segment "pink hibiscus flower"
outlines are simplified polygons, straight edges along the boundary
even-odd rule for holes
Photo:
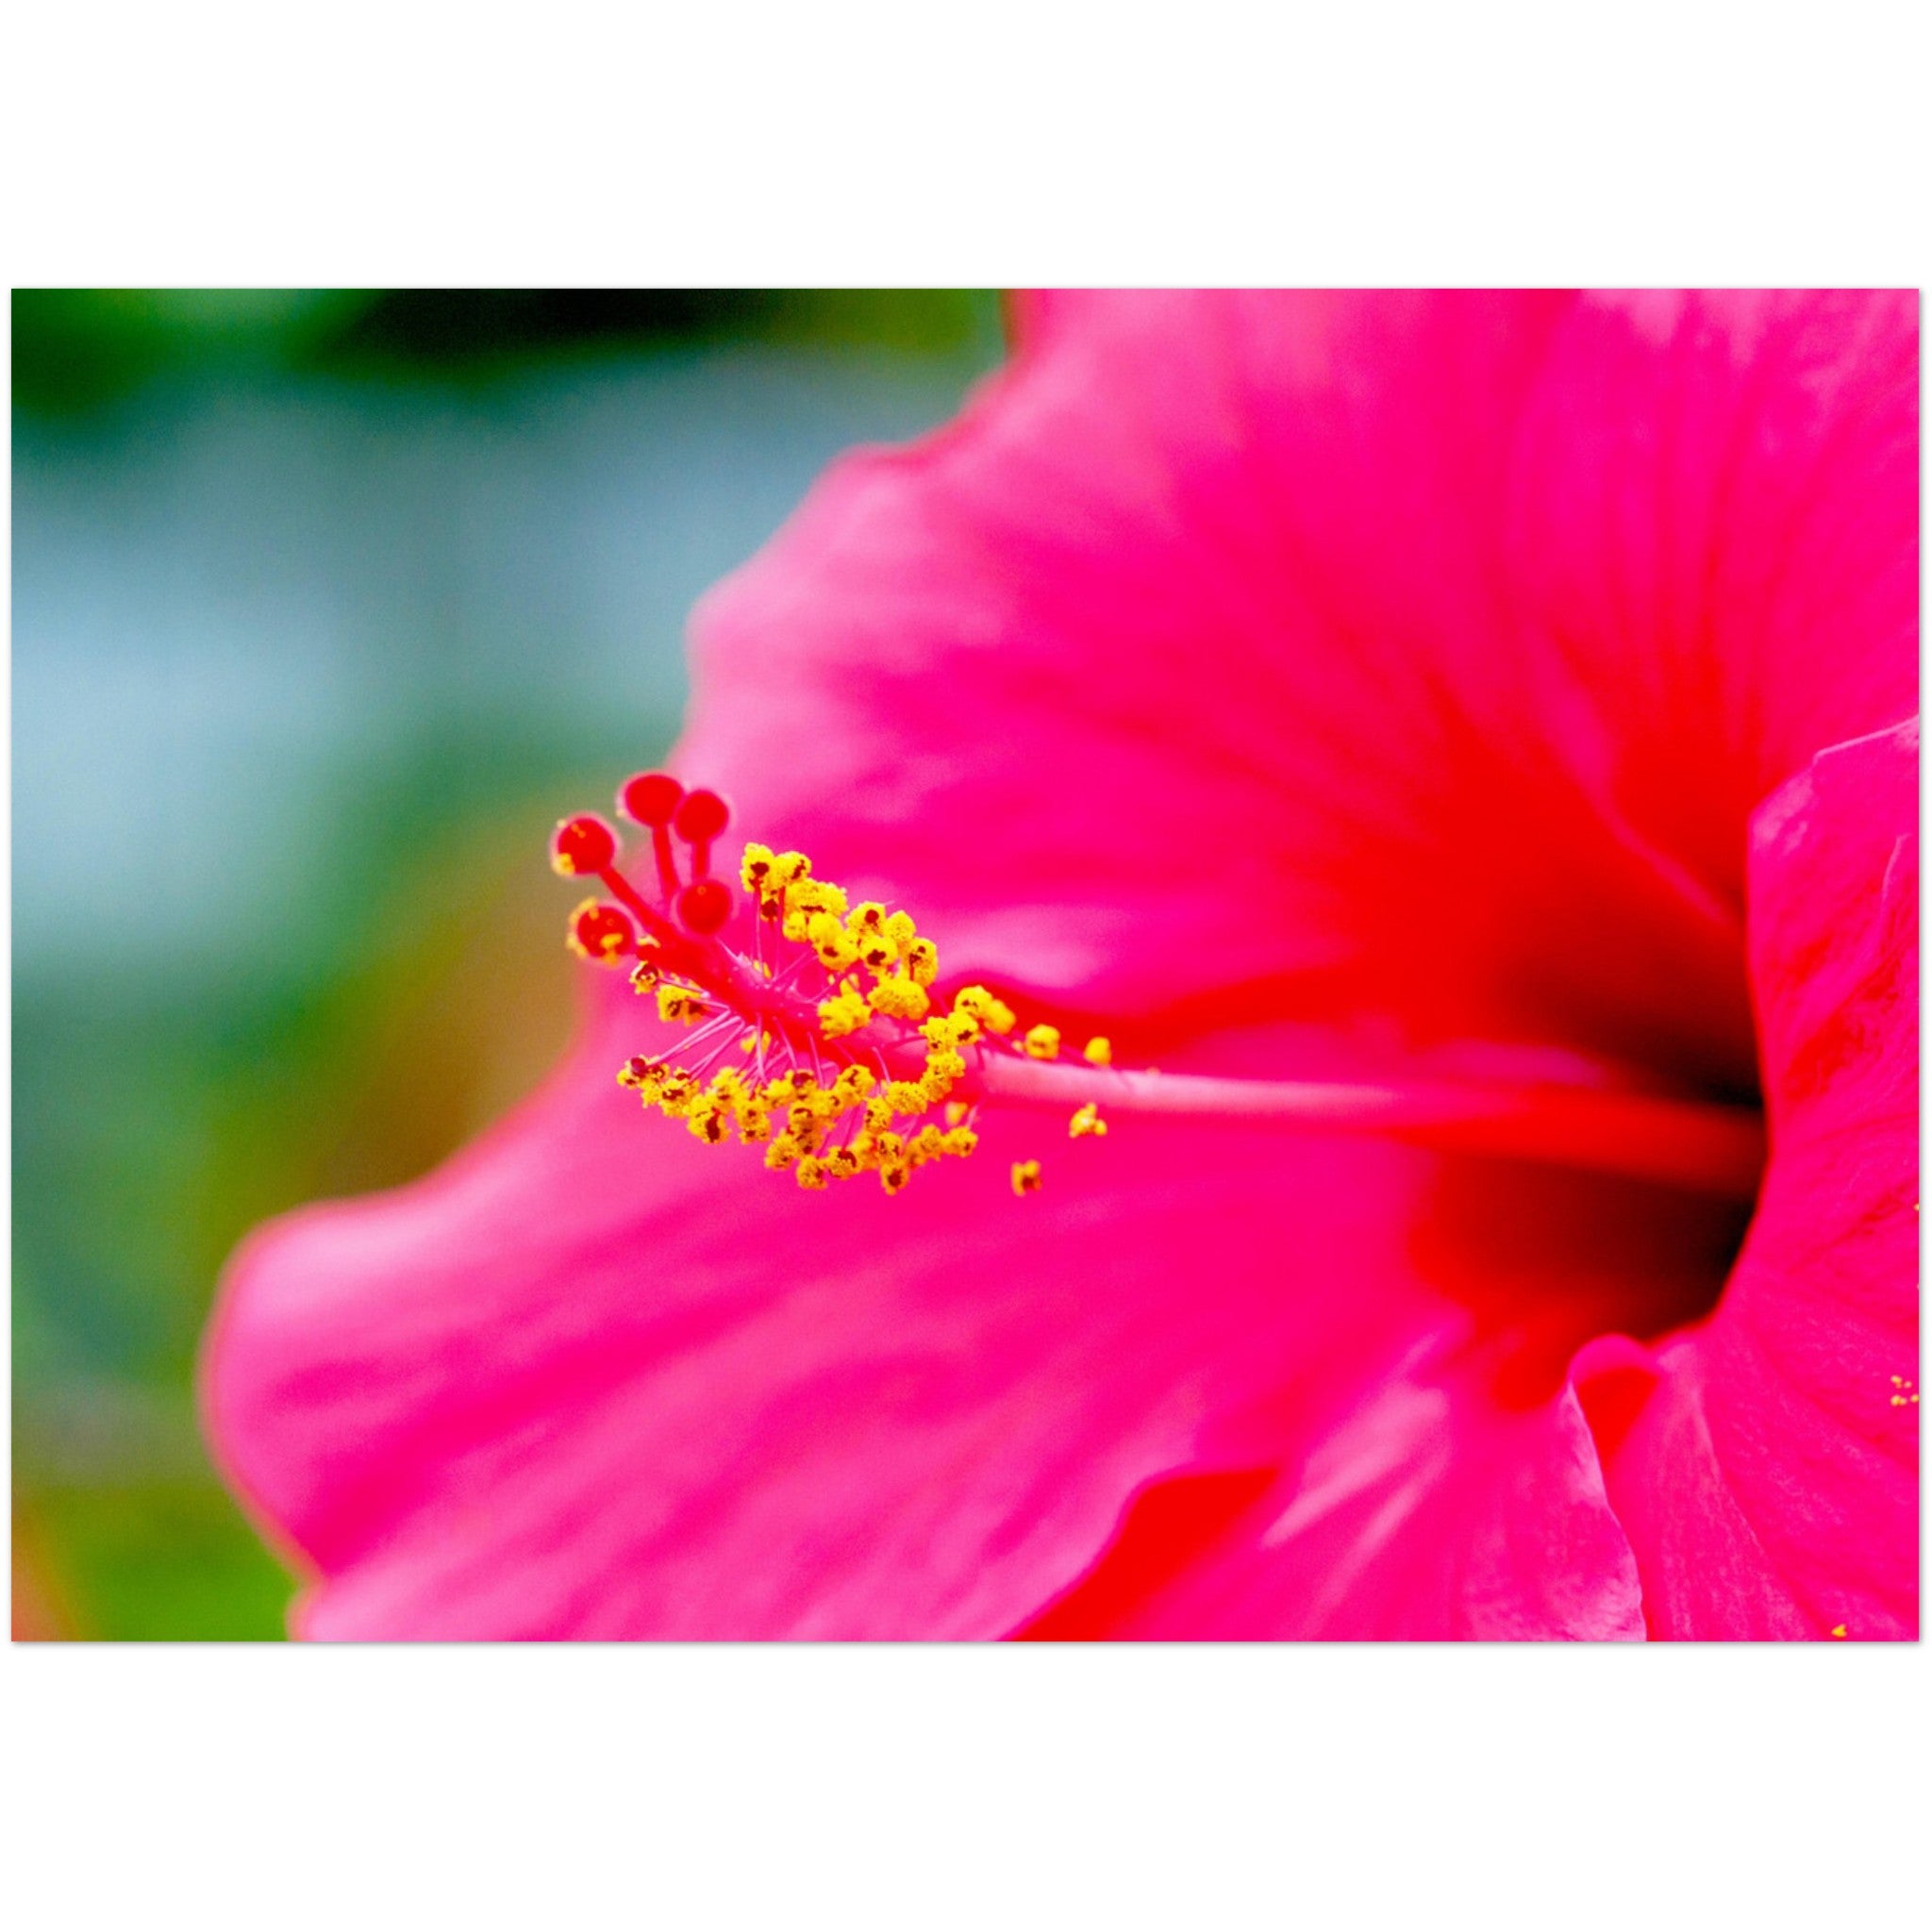
[[[749,1152],[642,1118],[612,1071],[684,1038],[614,976],[596,979],[580,1044],[542,1093],[433,1176],[385,1197],[309,1208],[256,1235],[232,1265],[205,1362],[208,1424],[235,1487],[311,1576],[295,1619],[313,1637],[1900,1637],[1917,1633],[1917,316],[1911,296],[1089,295],[1021,304],[1014,362],[942,433],[836,466],[782,534],[701,609],[681,777],[728,791],[751,837],[800,847],[857,896],[909,909],[937,944],[936,995],[972,982],[1031,1020],[1111,1038],[1119,1073],[1090,1072],[1106,1140],[1017,1101],[1070,1098],[1087,1074],[968,1046],[976,1150],[907,1187],[798,1190]],[[1760,1175],[1737,1114],[1761,1096],[1771,1153]],[[1016,1201],[1009,1172],[1037,1159],[1041,1186]]]

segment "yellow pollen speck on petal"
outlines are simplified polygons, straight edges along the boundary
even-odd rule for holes
[[[1058,1057],[1060,1040],[1058,1029],[1049,1024],[1041,1024],[1031,1027],[1024,1037],[1024,1049],[1029,1057],[1041,1060],[1052,1060]]]
[[[1096,1036],[1089,1041],[1083,1051],[1083,1058],[1091,1064],[1100,1067],[1109,1066],[1112,1061],[1112,1049],[1110,1041],[1105,1036]]]
[[[1843,1640],[1847,1638],[1847,1627],[1843,1623],[1831,1628],[1830,1636],[1834,1639]]]
[[[970,1104],[961,1102],[948,1102],[944,1109],[944,1118],[948,1127],[957,1127],[964,1122],[971,1110]]]
[[[1107,1124],[1100,1117],[1095,1104],[1088,1103],[1077,1109],[1072,1117],[1069,1129],[1071,1138],[1104,1137],[1108,1131]]]
[[[1041,1184],[1039,1160],[1026,1160],[1013,1163],[1011,1170],[1011,1185],[1016,1197],[1024,1197],[1039,1191]]]

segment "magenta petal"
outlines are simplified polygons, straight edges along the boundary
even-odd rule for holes
[[[1607,1462],[1609,1494],[1636,1549],[1651,1629],[1669,1637],[1824,1635],[1842,1624],[1850,1637],[1914,1637],[1918,1629],[1918,725],[1913,722],[1828,751],[1767,804],[1755,820],[1750,880],[1752,967],[1760,1005],[1774,1152],[1757,1220],[1719,1312],[1702,1330],[1657,1352],[1656,1391],[1639,1405],[1621,1395]],[[1630,1365],[1595,1354],[1577,1365],[1594,1419],[1599,1364],[1627,1377]]]
[[[808,845],[829,874],[918,906],[959,970],[1001,972],[1090,1012],[1192,1016],[1201,1002],[1308,1018],[1397,1015],[1408,1036],[1557,1039],[1738,1087],[1754,1072],[1741,953],[1739,826],[1753,805],[1823,743],[1900,716],[1914,691],[1916,312],[1908,297],[1785,304],[1718,295],[1654,306],[1558,294],[1324,295],[1100,293],[1026,303],[1021,356],[950,428],[907,450],[857,456],[835,467],[776,540],[700,609],[689,766],[732,783],[757,824]]]
[[[1301,1465],[1165,1588],[1127,1599],[1099,1572],[1027,1634],[1158,1639],[1641,1639],[1643,1627],[1636,1564],[1606,1496],[1594,1442],[1570,1389],[1525,1413],[1498,1407],[1474,1360],[1434,1364],[1417,1359],[1319,1433]]]
[[[1557,336],[1521,426],[1508,550],[1515,609],[1551,658],[1568,667],[1596,723],[1605,791],[1633,825],[1732,906],[1742,897],[1740,828],[1754,808],[1825,747],[1880,728],[1917,709],[1918,613],[1918,299],[1910,291],[1651,291],[1582,297]]]
[[[898,1200],[861,1185],[807,1197],[741,1150],[713,1150],[649,1120],[608,1079],[627,1013],[617,1008],[543,1097],[435,1177],[393,1195],[308,1211],[264,1231],[235,1263],[206,1367],[210,1432],[236,1484],[319,1576],[300,1619],[321,1637],[993,1636],[1023,1623],[1090,1565],[1136,1488],[1173,1468],[1269,1453],[1269,1414],[1314,1401],[1391,1357],[1441,1306],[1415,1279],[1403,1237],[1431,1163],[1389,1148],[1307,1146],[1290,1167],[1267,1138],[1140,1129],[1060,1155],[1040,1197],[1012,1200],[1005,1164],[1064,1125],[1002,1119],[970,1164],[928,1174]]]

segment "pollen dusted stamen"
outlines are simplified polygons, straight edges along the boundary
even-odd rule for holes
[[[567,821],[553,843],[560,870],[595,872],[615,902],[587,901],[573,917],[572,939],[585,957],[609,966],[632,958],[632,987],[654,998],[660,1020],[691,1028],[678,1060],[632,1058],[619,1081],[710,1145],[737,1139],[762,1147],[765,1165],[812,1191],[872,1172],[889,1195],[901,1192],[920,1167],[974,1152],[976,1106],[953,1091],[990,1055],[1022,1060],[1014,1010],[984,987],[964,987],[941,1011],[932,1000],[940,957],[908,914],[872,901],[853,906],[841,887],[815,877],[806,856],[748,844],[738,874],[753,910],[748,955],[724,937],[738,908],[731,884],[710,875],[711,847],[729,824],[729,805],[714,791],[687,791],[666,774],[645,773],[619,789],[619,810],[651,831],[664,909],[651,908],[618,867],[615,834],[599,820]],[[690,847],[690,881],[680,885],[669,841],[674,834]]]
[[[1382,1136],[1443,1150],[1626,1174],[1727,1198],[1752,1199],[1764,1160],[1763,1123],[1756,1111],[1637,1093],[1543,1084],[1487,1086],[1419,1076],[1383,1084],[1190,1075],[1115,1068],[1108,1039],[1091,1037],[1077,1059],[1061,1059],[1062,1030],[1044,1021],[1021,1030],[1014,1008],[983,986],[964,986],[943,1007],[934,996],[940,956],[908,913],[871,901],[853,906],[841,887],[816,877],[806,855],[746,844],[737,876],[748,897],[749,929],[727,941],[739,909],[731,882],[710,875],[711,848],[731,819],[727,802],[660,773],[640,773],[619,790],[619,810],[650,832],[661,900],[653,908],[619,868],[616,831],[592,814],[560,822],[551,841],[552,864],[564,876],[595,875],[608,898],[584,900],[572,914],[567,937],[581,956],[608,968],[632,960],[633,988],[655,998],[661,1020],[691,1029],[680,1049],[690,1065],[636,1058],[618,1078],[704,1141],[762,1145],[765,1165],[811,1191],[870,1172],[894,1195],[923,1165],[974,1152],[981,1104],[1063,1109],[1072,1140],[1105,1138],[1110,1116],[1161,1115],[1208,1126]],[[1039,1191],[1041,1163],[1025,1159],[1010,1171],[1016,1195]],[[1890,1393],[1894,1407],[1917,1406],[1917,1389],[1901,1377]],[[678,879],[672,833],[690,847],[690,879]]]

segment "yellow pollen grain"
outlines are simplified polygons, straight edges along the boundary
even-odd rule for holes
[[[980,1038],[982,1024],[974,1015],[957,1010],[926,1021],[921,1028],[922,1036],[935,1048],[948,1048],[974,1043]]]
[[[1072,1117],[1069,1130],[1071,1138],[1104,1137],[1108,1131],[1107,1123],[1099,1117],[1096,1104],[1089,1103],[1077,1109]]]
[[[977,1021],[988,1031],[1000,1036],[1009,1033],[1016,1024],[1016,1017],[1011,1008],[982,986],[974,985],[961,990],[955,997],[954,1011]]]
[[[945,1100],[963,1073],[963,1063],[958,1055],[935,1055],[929,1058],[924,1075],[919,1084],[924,1095],[926,1108],[935,1107]]]
[[[874,1017],[873,1009],[862,995],[848,983],[841,986],[834,997],[820,1002],[817,1009],[823,1030],[828,1039],[842,1038],[869,1024]]]
[[[906,974],[896,974],[874,986],[868,996],[872,1008],[881,1015],[911,1022],[922,1020],[929,1009],[930,1002],[925,990]]]
[[[679,1022],[689,1024],[705,1015],[709,1009],[702,995],[687,989],[667,984],[659,986],[656,991],[659,1017],[666,1022]]]
[[[1023,1197],[1038,1191],[1041,1184],[1040,1163],[1037,1159],[1014,1162],[1011,1168],[1011,1187],[1016,1197]]]
[[[1042,1061],[1055,1059],[1058,1055],[1060,1036],[1058,1028],[1043,1023],[1031,1027],[1024,1037],[1024,1049],[1029,1057]]]
[[[747,891],[761,894],[773,875],[776,857],[768,846],[749,842],[744,848],[740,874],[741,882]]]
[[[1103,1036],[1096,1036],[1089,1041],[1083,1050],[1083,1057],[1089,1063],[1098,1067],[1111,1066],[1112,1060],[1112,1049],[1110,1040]]]
[[[914,939],[900,950],[908,975],[922,989],[930,987],[935,981],[938,972],[938,954],[933,942],[924,939]]]

